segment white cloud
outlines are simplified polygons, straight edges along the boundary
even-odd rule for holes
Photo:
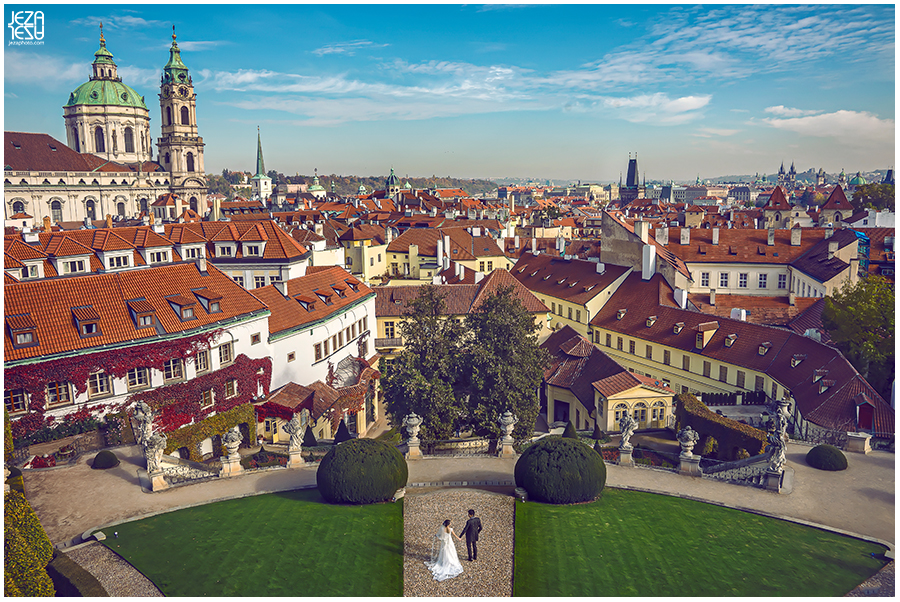
[[[120,15],[92,16],[84,17],[72,20],[70,24],[80,27],[99,27],[102,22],[104,29],[142,29],[150,27],[157,27],[171,25],[169,21],[151,20],[129,15]]]
[[[124,83],[139,90],[145,86],[154,87],[158,85],[159,80],[161,73],[161,69],[149,68],[141,68],[128,65],[129,66],[119,66],[117,70]]]
[[[893,119],[881,119],[872,113],[841,110],[835,112],[818,115],[778,119],[779,118],[766,118],[762,121],[775,128],[794,132],[805,136],[826,137],[834,138],[847,145],[863,147],[872,144],[888,144],[892,146],[895,138],[895,123]]]
[[[4,61],[4,78],[7,85],[24,83],[41,85],[45,87],[55,87],[61,82],[69,82],[86,81],[90,73],[90,67],[82,62],[70,63],[58,57],[39,53],[9,49],[5,52]]]
[[[207,41],[177,41],[178,45],[181,50],[190,51],[202,51],[214,49],[224,44],[230,44],[233,42],[214,40],[209,40]],[[171,44],[168,43],[164,45],[166,49],[170,48]]]
[[[664,93],[638,95],[631,97],[607,97],[602,100],[602,106],[619,111],[622,118],[635,123],[648,123],[660,125],[676,125],[688,122],[700,116],[699,110],[705,107],[712,100],[710,95],[687,96],[673,99]]]
[[[765,112],[782,117],[796,117],[816,114],[823,112],[819,110],[804,110],[796,108],[789,108],[782,105],[778,105],[765,108]]]
[[[715,128],[703,127],[698,129],[707,134],[718,136],[730,136],[736,134],[742,130],[735,129]]]
[[[330,44],[311,51],[314,55],[321,56],[331,54],[343,54],[349,56],[354,56],[356,50],[363,48],[380,48],[389,46],[389,44],[377,44],[368,40],[355,40],[353,41]]]

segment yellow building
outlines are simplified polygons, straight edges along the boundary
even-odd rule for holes
[[[386,233],[383,227],[372,225],[359,225],[349,229],[339,237],[340,244],[344,247],[345,263],[345,269],[368,285],[372,283],[373,279],[380,282],[387,271],[387,250]]]
[[[452,261],[469,268],[486,274],[498,269],[509,269],[512,263],[493,239],[486,235],[482,236],[481,228],[444,228],[440,229],[410,228],[387,244],[387,272],[392,278],[396,278],[398,286],[403,279],[431,283],[434,277]]]
[[[578,430],[592,429],[596,422],[603,431],[614,432],[619,430],[618,420],[626,413],[632,415],[640,429],[663,428],[673,425],[673,391],[660,381],[630,372],[569,326],[565,326],[547,339],[542,345],[552,357],[544,375],[541,392],[541,412],[545,417],[550,428],[564,426],[570,420]]]

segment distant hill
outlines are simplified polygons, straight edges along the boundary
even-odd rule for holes
[[[464,190],[471,195],[490,194],[498,188],[497,184],[489,180],[475,179],[466,179],[447,177],[414,177],[398,176],[403,186],[408,180],[412,187],[416,189],[447,188],[458,188]],[[345,176],[334,174],[319,176],[319,183],[327,190],[331,190],[333,181],[335,191],[340,195],[345,196],[357,194],[360,184],[365,185],[367,193],[377,190],[383,190],[388,176]],[[278,173],[278,181],[296,184],[312,184],[313,176],[303,175],[287,176]]]

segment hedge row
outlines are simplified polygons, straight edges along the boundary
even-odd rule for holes
[[[53,551],[52,545],[33,510],[22,494],[16,491],[10,491],[5,494],[4,515],[4,549],[5,595],[52,597],[55,593],[52,581],[45,568],[51,559]]]
[[[51,578],[58,597],[109,597],[108,593],[95,577],[60,551],[56,549],[53,558],[47,567],[47,572]]]
[[[600,494],[606,483],[606,468],[602,458],[588,446],[575,439],[562,436],[547,436],[527,448],[517,460],[514,471],[516,486],[526,490],[530,498],[546,503],[557,504],[567,504],[591,501]]]
[[[198,423],[182,427],[166,434],[167,438],[167,444],[164,451],[167,455],[185,446],[189,451],[189,459],[198,462],[202,460],[200,445],[205,439],[218,435],[222,435],[227,431],[236,426],[245,423],[249,426],[250,443],[256,443],[256,416],[253,404],[247,403],[205,419]],[[218,455],[224,455],[224,450],[213,450]]]
[[[699,433],[702,442],[704,437],[713,437],[718,443],[718,453],[719,459],[728,461],[737,459],[739,450],[744,449],[752,456],[762,454],[767,443],[766,432],[720,415],[712,411],[692,394],[688,393],[683,393],[675,396],[676,409],[675,414],[678,431],[688,426]]]

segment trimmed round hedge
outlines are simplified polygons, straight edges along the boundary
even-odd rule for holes
[[[811,449],[806,456],[806,463],[812,467],[823,470],[832,471],[838,471],[848,469],[848,462],[841,450],[836,447],[826,444],[822,444]]]
[[[408,478],[408,467],[403,456],[395,447],[374,439],[359,438],[350,440],[335,446],[325,455],[318,468],[316,478],[319,491],[323,498],[330,503],[367,504],[391,500],[395,492],[406,485]]]
[[[92,469],[105,469],[112,468],[119,465],[120,462],[116,455],[110,450],[101,450],[95,457],[91,466]]]
[[[531,499],[542,502],[556,504],[569,504],[594,500],[601,493],[606,481],[606,468],[601,455],[576,439],[571,439],[558,436],[550,436],[541,439],[527,448],[518,460],[515,467],[515,477],[516,485],[525,489]]]

